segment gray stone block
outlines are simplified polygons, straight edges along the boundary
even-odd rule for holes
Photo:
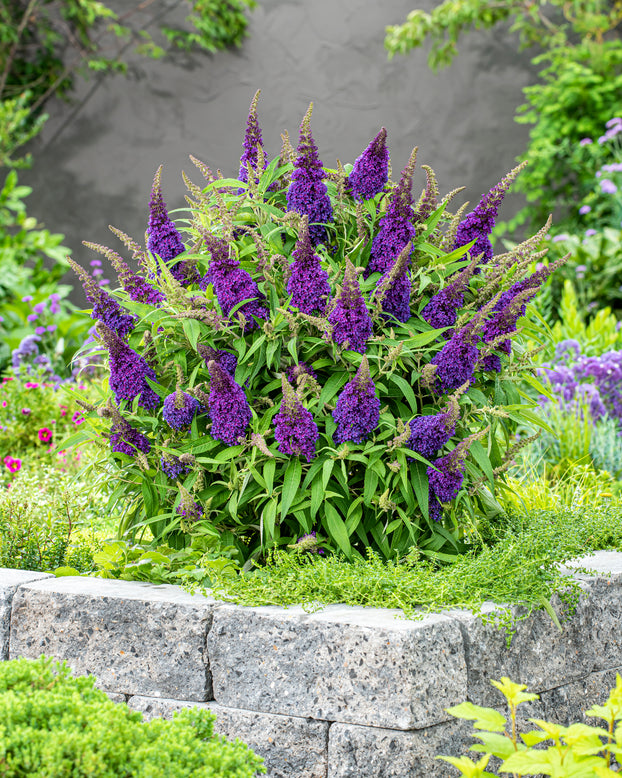
[[[493,707],[499,707],[499,693],[489,682],[505,676],[516,682],[525,683],[533,693],[556,687],[589,674],[594,669],[594,654],[588,638],[591,628],[587,601],[584,594],[575,612],[571,617],[557,596],[553,597],[552,605],[564,627],[561,633],[546,611],[538,610],[525,619],[516,621],[516,631],[508,648],[506,631],[466,611],[448,611],[447,615],[455,619],[461,626],[468,672],[468,699],[476,704]],[[487,602],[481,610],[486,620],[493,616],[499,606]],[[515,619],[525,615],[526,609],[514,605],[511,609]]]
[[[216,702],[224,706],[349,723],[407,729],[429,726],[450,719],[444,709],[466,698],[466,670],[461,634],[456,622],[443,615],[429,615],[418,621],[396,618],[402,611],[330,605],[320,613],[308,614],[299,607],[285,609],[273,607],[253,608],[222,606],[215,611],[213,625],[208,637],[208,649]]]
[[[268,778],[325,778],[327,769],[328,722],[295,717],[261,713],[224,707],[215,703],[195,703],[135,696],[128,701],[129,708],[143,712],[143,717],[148,720],[156,716],[171,718],[174,711],[187,707],[197,707],[211,710],[216,716],[215,731],[231,740],[238,738],[248,745],[256,753],[264,758]]]
[[[35,658],[43,654],[66,661],[77,674],[95,674],[100,688],[110,692],[179,698],[200,701],[211,699],[211,684],[205,648],[207,634],[212,620],[213,602],[200,595],[190,595],[176,586],[80,577],[64,577],[23,585],[13,599],[9,656]]]
[[[616,672],[622,672],[622,667],[603,671],[595,672],[584,678],[540,694],[544,708],[544,718],[566,726],[575,723],[586,723],[592,725],[604,726],[602,720],[585,716],[585,711],[595,704],[602,705],[608,699],[610,692],[616,685]]]
[[[329,732],[327,778],[445,778],[456,771],[449,764],[435,757],[439,755],[458,756],[465,754],[473,741],[471,735],[472,723],[453,719],[421,731],[404,732],[388,729],[358,726],[338,723],[331,725]],[[481,758],[478,754],[470,756],[476,759]]]
[[[8,659],[9,653],[9,639],[11,612],[12,601],[15,593],[19,586],[34,581],[46,578],[51,578],[52,574],[39,572],[12,569],[8,568],[0,568],[0,661]]]

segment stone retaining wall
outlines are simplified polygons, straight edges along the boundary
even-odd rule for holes
[[[312,615],[297,607],[239,607],[188,593],[174,586],[77,577],[57,578],[41,573],[0,569],[0,658],[51,656],[68,662],[77,673],[96,675],[99,688],[147,716],[168,716],[181,707],[197,705],[211,709],[217,716],[216,729],[227,737],[242,739],[265,758],[270,778],[390,778],[447,776],[452,769],[434,758],[438,754],[463,754],[472,742],[470,723],[454,720],[444,709],[465,700],[496,707],[502,702],[488,680],[505,675],[525,683],[541,697],[524,714],[566,723],[582,719],[582,710],[605,699],[622,665],[622,553],[600,552],[577,562],[596,572],[590,575],[573,573],[584,591],[576,611],[560,633],[546,613],[538,612],[520,623],[508,649],[504,633],[466,611],[449,611],[415,620],[404,619],[400,611],[334,605]]]

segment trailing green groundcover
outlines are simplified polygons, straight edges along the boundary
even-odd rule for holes
[[[94,677],[72,678],[66,664],[54,664],[51,659],[42,657],[34,661],[19,659],[0,663],[0,774],[4,778],[87,778],[160,778],[192,776],[196,778],[250,778],[265,771],[261,759],[240,741],[229,742],[213,733],[214,716],[208,711],[193,709],[181,711],[171,722],[159,719],[144,724],[140,713],[130,711],[126,705],[113,703],[104,692],[94,688]]]

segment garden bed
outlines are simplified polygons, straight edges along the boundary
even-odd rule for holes
[[[77,673],[96,675],[100,688],[151,718],[192,704],[210,708],[219,717],[215,728],[227,737],[239,737],[265,758],[269,776],[316,777],[446,776],[447,768],[435,755],[464,753],[472,741],[470,724],[453,719],[444,709],[468,699],[477,704],[499,707],[501,700],[488,680],[507,675],[541,695],[523,714],[565,723],[580,719],[589,705],[604,700],[622,663],[622,553],[601,551],[570,566],[586,565],[593,573],[576,575],[584,593],[561,633],[544,610],[518,622],[509,647],[503,630],[469,612],[456,610],[425,615],[419,620],[405,619],[400,611],[333,605],[311,614],[298,607],[239,607],[187,592],[175,586],[78,577],[54,578],[45,574],[4,569],[0,571],[0,643],[3,659],[47,655],[67,661]],[[484,617],[495,611],[492,602],[483,609]],[[554,609],[563,618],[563,607],[558,603]]]

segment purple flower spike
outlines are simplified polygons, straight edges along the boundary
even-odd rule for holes
[[[101,245],[85,241],[82,241],[84,245],[94,250],[105,254],[108,259],[116,270],[119,281],[131,300],[139,302],[157,307],[161,305],[165,298],[164,294],[146,281],[143,277],[138,274],[133,272],[127,264],[118,253]]]
[[[476,345],[480,338],[474,331],[474,325],[470,324],[455,332],[445,344],[439,353],[431,360],[431,364],[436,365],[436,388],[441,392],[445,393],[453,390],[461,386],[473,376],[479,353]]]
[[[198,503],[194,501],[189,493],[182,487],[180,487],[181,497],[180,503],[177,508],[177,513],[182,516],[183,516],[187,524],[191,524],[200,520],[204,514],[204,508]]]
[[[130,456],[135,456],[138,450],[146,454],[150,452],[151,446],[149,439],[119,416],[111,428],[110,438],[111,448],[112,452],[120,452]]]
[[[384,126],[360,156],[356,160],[349,178],[349,182],[353,197],[357,200],[363,201],[371,198],[382,191],[388,180],[388,169],[389,155],[386,143],[387,132]]]
[[[433,461],[434,467],[427,467],[430,488],[441,503],[448,503],[458,495],[464,479],[465,461],[470,444],[478,437],[474,435],[464,439],[448,454]]]
[[[371,337],[373,329],[371,319],[360,290],[355,269],[351,261],[347,258],[343,285],[341,293],[328,317],[329,322],[333,328],[333,340],[340,345],[363,354],[365,353],[367,340]]]
[[[269,319],[269,313],[265,303],[265,297],[259,290],[255,282],[247,271],[240,267],[239,261],[234,257],[230,255],[228,244],[223,240],[206,233],[204,237],[206,245],[211,253],[211,260],[205,280],[213,285],[220,306],[225,316],[237,305],[244,300],[250,300],[240,307],[235,315],[242,314],[245,319],[245,328],[252,329],[258,326],[253,317],[260,319]]]
[[[167,396],[164,400],[162,417],[164,421],[173,429],[179,430],[191,424],[195,414],[199,411],[200,405],[199,401],[195,398],[188,394],[180,391],[177,391]]]
[[[411,281],[408,269],[411,247],[408,243],[393,264],[392,268],[381,277],[373,294],[382,294],[381,305],[385,320],[392,317],[403,323],[408,321],[411,315],[410,305]]]
[[[430,325],[436,329],[453,326],[456,322],[458,309],[464,304],[464,296],[463,289],[455,286],[452,284],[441,290],[431,298],[422,311],[421,315]]]
[[[317,374],[310,365],[309,365],[303,361],[295,365],[289,366],[286,371],[286,376],[288,381],[296,386],[299,380],[302,376],[307,375],[317,381]]]
[[[471,257],[481,256],[480,264],[488,263],[493,255],[493,249],[489,237],[494,227],[498,209],[502,202],[507,191],[526,163],[523,163],[515,168],[487,193],[483,195],[477,207],[464,218],[459,224],[453,249],[460,248],[475,239],[475,243],[470,250]]]
[[[416,160],[416,149],[414,149],[407,165],[403,172],[397,187],[392,194],[386,214],[380,219],[378,232],[373,240],[369,263],[365,271],[366,278],[373,272],[385,273],[390,269],[394,261],[407,244],[415,239],[416,233],[415,228],[412,222],[414,215],[412,204],[412,182]]]
[[[192,469],[187,465],[181,462],[179,457],[171,455],[163,455],[160,460],[160,465],[163,472],[172,480],[177,480],[180,476],[185,475]]]
[[[420,416],[410,421],[410,436],[404,446],[420,454],[427,459],[431,459],[451,438],[454,434],[459,412],[457,404],[452,404],[445,413]]]
[[[282,379],[283,398],[280,409],[274,416],[275,438],[279,443],[278,450],[284,454],[305,456],[308,462],[315,457],[315,446],[319,436],[319,431],[311,413],[301,404],[295,391],[283,374]]]
[[[197,351],[201,357],[205,362],[206,366],[211,360],[215,361],[233,377],[235,377],[235,373],[237,366],[237,356],[227,351],[218,349],[218,350],[204,344],[197,344]]]
[[[186,251],[180,234],[170,218],[162,195],[161,182],[162,164],[158,169],[154,178],[149,206],[149,217],[147,233],[147,250],[158,257],[165,262],[169,262],[179,255]],[[170,268],[173,277],[182,284],[198,283],[199,277],[195,267],[189,266],[184,261],[180,261]]]
[[[333,436],[336,445],[350,440],[358,444],[364,442],[378,426],[380,411],[380,401],[375,392],[375,386],[371,377],[367,357],[364,356],[354,378],[345,385],[337,400],[336,407],[332,414],[334,419],[338,426]]]
[[[428,510],[430,519],[436,522],[442,521],[443,515],[443,510],[438,498],[431,487],[429,487],[428,504]]]
[[[210,389],[208,403],[211,422],[211,436],[215,439],[223,441],[227,445],[232,446],[238,444],[240,438],[244,438],[248,426],[252,417],[252,413],[243,390],[234,380],[229,373],[220,366],[214,359],[208,363],[208,370],[210,377]]]
[[[97,326],[101,337],[109,352],[110,387],[115,394],[115,399],[118,405],[122,400],[132,401],[135,397],[139,397],[139,404],[150,411],[159,405],[160,399],[147,383],[146,379],[148,378],[155,382],[157,378],[155,372],[139,354],[128,346],[115,332],[101,324]]]
[[[306,314],[324,314],[330,292],[330,286],[328,280],[328,273],[322,269],[319,258],[314,252],[308,224],[308,219],[306,215],[302,217],[298,240],[292,255],[294,260],[290,266],[290,275],[287,285],[287,293],[292,296],[291,305]]]
[[[250,105],[243,145],[243,152],[240,162],[238,178],[241,181],[248,182],[248,178],[249,168],[256,171],[258,163],[258,145],[263,149],[263,144],[262,133],[257,120],[257,104],[261,90],[257,90]],[[267,165],[264,161],[264,170]]]
[[[287,206],[288,210],[308,215],[309,221],[309,231],[311,240],[314,245],[326,242],[327,238],[325,223],[333,221],[333,211],[331,202],[327,192],[327,188],[323,181],[324,173],[318,150],[311,133],[310,124],[312,105],[311,104],[300,126],[300,136],[295,166],[291,176],[291,182],[287,192]]]
[[[86,271],[72,259],[68,258],[69,263],[80,278],[85,292],[86,297],[93,307],[91,315],[91,319],[97,319],[121,338],[125,338],[134,327],[136,322],[136,317],[126,312],[119,304],[106,290],[102,289]]]

